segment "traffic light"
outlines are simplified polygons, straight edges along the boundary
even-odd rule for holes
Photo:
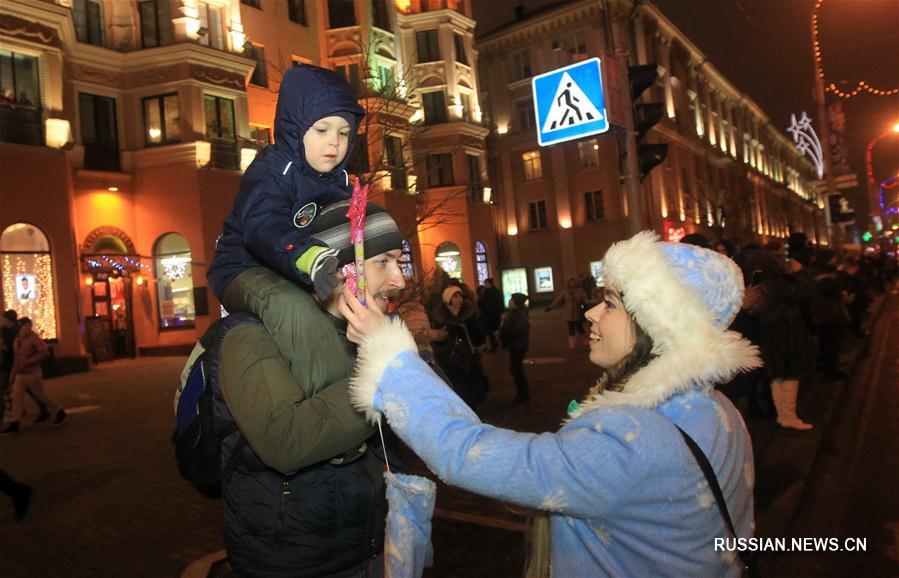
[[[643,92],[655,83],[658,76],[658,67],[654,64],[642,65],[628,67],[628,75],[631,97],[633,103],[634,127],[637,134],[637,152],[638,164],[641,178],[643,178],[666,158],[668,150],[668,144],[649,144],[640,142],[650,129],[662,119],[664,112],[664,104],[656,102],[641,104],[636,104]]]

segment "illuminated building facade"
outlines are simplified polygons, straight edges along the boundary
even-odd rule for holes
[[[547,6],[528,14],[518,10],[512,22],[478,37],[483,97],[489,129],[489,162],[497,206],[497,228],[504,267],[518,268],[532,296],[549,298],[565,286],[566,279],[599,272],[599,260],[611,243],[628,236],[626,203],[614,132],[549,147],[538,146],[531,86],[531,77],[588,58],[612,54],[610,16],[604,10],[617,4],[583,0]],[[643,102],[664,102],[664,118],[649,131],[645,141],[669,145],[667,158],[643,179],[641,190],[646,218],[652,228],[675,240],[686,233],[699,232],[714,240],[723,236],[743,243],[787,237],[791,231],[804,231],[813,241],[826,244],[822,201],[807,185],[815,176],[812,164],[801,156],[787,136],[776,129],[762,110],[728,81],[689,40],[650,2],[639,3],[625,25],[633,64],[658,64],[660,78],[643,96]]]
[[[355,86],[368,113],[351,167],[373,183],[373,197],[394,212],[409,237],[405,269],[419,279],[438,264],[473,285],[496,266],[497,255],[486,168],[486,130],[481,124],[474,31],[469,0],[9,0],[0,4],[0,283],[3,305],[33,318],[39,334],[51,342],[59,368],[85,368],[90,357],[98,361],[121,356],[185,352],[221,312],[206,283],[205,272],[245,168],[260,148],[272,142],[274,113],[280,76],[288,67],[315,64],[338,70]]]

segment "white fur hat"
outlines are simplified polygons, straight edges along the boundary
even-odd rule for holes
[[[744,290],[742,272],[732,260],[716,252],[691,245],[661,242],[654,232],[644,231],[609,248],[603,260],[603,272],[606,283],[619,291],[626,309],[652,339],[655,358],[628,379],[620,392],[607,391],[596,394],[580,406],[582,413],[593,406],[629,404],[645,407],[655,407],[676,393],[700,385],[708,386],[725,382],[741,371],[761,366],[757,348],[727,327],[741,308]]]

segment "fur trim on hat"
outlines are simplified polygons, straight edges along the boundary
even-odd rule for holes
[[[462,294],[461,288],[457,286],[452,285],[449,286],[443,291],[442,298],[444,304],[449,305],[451,301],[454,294],[457,293]]]
[[[603,271],[607,284],[620,291],[626,309],[652,339],[655,358],[628,379],[620,392],[606,391],[596,393],[583,402],[573,418],[594,408],[628,404],[653,409],[675,394],[694,387],[707,387],[730,380],[737,373],[761,366],[758,348],[737,333],[726,329],[732,315],[718,319],[693,289],[682,278],[666,256],[663,245],[654,233],[645,231],[628,240],[614,244],[607,252],[603,260]],[[733,300],[742,301],[742,286],[735,291],[722,292],[721,299],[728,299],[728,308],[739,307]],[[736,283],[742,284],[742,277],[736,276]]]
[[[417,353],[418,349],[413,337],[402,320],[398,316],[387,319],[381,328],[364,339],[358,350],[354,374],[350,381],[349,394],[350,401],[357,410],[365,414],[367,421],[373,424],[380,422],[381,413],[373,408],[375,394],[378,389],[378,384],[387,365],[399,354],[406,351],[412,351]]]

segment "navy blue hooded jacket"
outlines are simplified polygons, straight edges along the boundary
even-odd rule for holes
[[[290,69],[284,74],[280,88],[275,121],[275,143],[260,152],[244,174],[234,206],[224,223],[224,232],[218,240],[215,255],[207,274],[212,290],[221,302],[229,283],[246,269],[264,265],[289,279],[311,285],[309,276],[299,271],[295,264],[300,255],[313,245],[323,244],[311,238],[307,227],[321,206],[351,197],[351,188],[345,168],[353,148],[357,130],[364,113],[350,85],[338,73],[311,65],[302,65]],[[330,172],[322,174],[311,167],[306,160],[302,139],[308,129],[319,119],[339,114],[351,121],[347,154],[341,163]]]

